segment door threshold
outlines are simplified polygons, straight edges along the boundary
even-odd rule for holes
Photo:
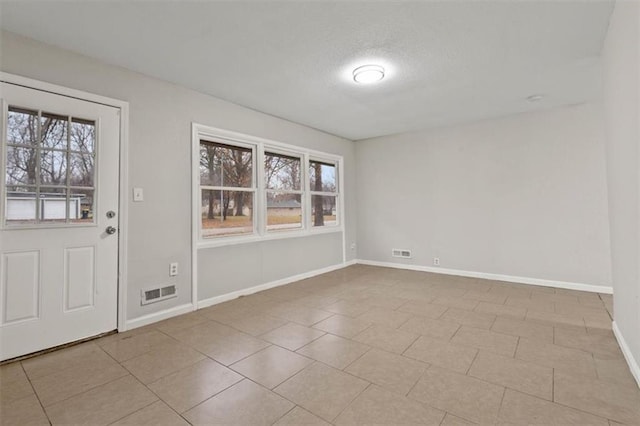
[[[118,333],[118,329],[114,329],[114,330],[102,333],[82,339],[64,344],[45,349],[28,354],[8,359],[0,362],[0,366],[12,363],[21,361],[56,351],[74,346],[83,343],[94,340],[114,334]]]

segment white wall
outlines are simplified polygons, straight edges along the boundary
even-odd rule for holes
[[[614,290],[614,319],[635,360],[637,370],[640,359],[640,172],[640,4],[636,2],[626,2],[618,1],[613,12],[603,54],[604,64],[604,83],[607,141],[606,145],[612,256],[612,270]],[[640,375],[635,376],[640,383]]]
[[[358,221],[358,254],[361,259],[432,266],[434,257],[440,258],[442,268],[605,286],[611,286],[602,109],[599,105],[581,105],[490,120],[467,125],[365,140],[356,142]],[[410,249],[414,252],[411,260],[391,258],[391,248]]]
[[[0,35],[0,70],[7,72],[130,102],[129,195],[132,187],[144,187],[145,202],[129,204],[128,309],[127,318],[132,319],[190,301],[191,230],[190,226],[191,192],[190,172],[191,123],[195,122],[344,156],[345,176],[346,241],[355,241],[355,177],[354,146],[352,142],[300,125],[270,116],[174,85],[3,31]],[[241,289],[299,273],[301,267],[290,260],[290,251],[303,250],[308,256],[303,264],[306,271],[325,267],[342,262],[342,234],[238,245],[231,249],[206,249],[199,253],[200,265],[215,265],[215,268],[201,267],[199,298]],[[140,306],[140,288],[175,282],[178,286],[179,298],[144,306]],[[175,279],[168,276],[169,262],[179,262],[181,274]],[[249,276],[237,272],[239,268],[255,271]],[[348,251],[347,260],[355,258],[355,251]],[[233,262],[229,262],[229,253],[233,253]],[[215,79],[215,69],[210,76]]]

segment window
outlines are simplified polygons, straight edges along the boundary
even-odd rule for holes
[[[342,231],[340,178],[342,157],[322,153],[259,138],[193,124],[194,158],[194,236],[201,246],[214,246],[246,241],[304,235],[312,233]]]
[[[309,173],[311,200],[311,222],[313,227],[324,226],[333,226],[337,225],[337,208],[336,169],[335,163],[328,163],[316,160],[309,161]]]
[[[62,225],[93,224],[95,190],[94,186],[96,141],[95,121],[9,106],[8,110],[6,131],[5,184],[5,223],[9,226]]]
[[[213,238],[222,236],[254,234],[254,200],[255,196],[254,155],[252,148],[236,146],[203,140],[200,143],[200,167],[201,213],[202,238]]]
[[[301,158],[284,154],[265,152],[264,170],[265,180],[267,220],[266,230],[273,231],[299,229],[303,228],[302,205],[302,179]]]

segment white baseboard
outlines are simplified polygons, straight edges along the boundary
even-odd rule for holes
[[[121,332],[144,326],[150,324],[166,319],[193,311],[194,309],[193,304],[188,303],[146,315],[126,321],[126,330],[118,330]]]
[[[612,324],[612,329],[621,349],[629,367],[639,387],[640,387],[640,365],[633,355],[615,320]]]
[[[238,298],[238,297],[253,294],[257,292],[288,284],[297,281],[340,269],[357,263],[356,259],[348,262],[342,263],[319,269],[288,277],[251,287],[214,297],[198,301],[197,308],[201,309]]]
[[[543,279],[480,272],[459,270],[425,266],[366,260],[358,259],[357,263],[366,265],[386,267],[419,271],[450,275],[504,281],[548,287],[553,287],[566,289],[609,294],[613,293],[612,287],[594,285],[588,284],[549,280]]]

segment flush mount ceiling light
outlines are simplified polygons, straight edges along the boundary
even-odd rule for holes
[[[539,94],[533,94],[535,95],[528,96],[526,99],[528,102],[533,103],[541,101],[544,97],[543,95]]]
[[[383,79],[385,75],[384,73],[385,71],[383,67],[378,65],[365,65],[357,68],[353,70],[353,78],[355,82],[363,84],[367,84],[374,83]]]

